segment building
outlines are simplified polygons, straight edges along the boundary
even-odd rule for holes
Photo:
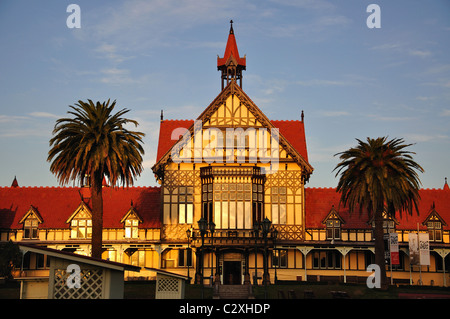
[[[282,280],[365,282],[368,275],[366,269],[374,260],[373,226],[370,217],[364,214],[351,214],[339,202],[339,195],[334,188],[307,188],[307,183],[313,172],[308,156],[303,112],[299,112],[299,120],[273,121],[265,115],[243,90],[243,72],[246,68],[246,58],[239,55],[235,34],[231,24],[224,56],[217,59],[217,68],[220,73],[221,92],[195,120],[166,120],[161,113],[160,132],[156,162],[152,169],[161,187],[113,188],[104,183],[104,259],[143,267],[139,275],[148,278],[156,276],[147,268],[156,268],[191,277],[197,282],[222,284],[266,283]],[[0,239],[31,243],[87,255],[90,250],[91,220],[89,187],[20,187],[16,178],[11,187],[0,188]],[[395,232],[399,237],[399,264],[391,271],[393,282],[417,284],[419,280],[428,285],[447,285],[450,279],[450,190],[446,180],[443,189],[421,189],[420,215],[385,218],[386,233]],[[408,235],[419,232],[430,234],[430,264],[426,266],[411,266],[409,262]],[[24,267],[34,271],[48,271],[46,260],[36,256],[24,260]]]

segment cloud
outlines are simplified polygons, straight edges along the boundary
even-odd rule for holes
[[[45,112],[33,112],[28,114],[29,116],[43,118],[48,118],[57,119],[61,117],[59,116],[51,113]]]
[[[450,109],[446,109],[442,111],[440,115],[443,116],[450,116]]]
[[[417,50],[410,50],[409,53],[410,55],[415,56],[422,58],[428,57],[432,55],[431,51],[425,50],[419,50],[415,49]]]
[[[345,116],[352,115],[349,112],[345,111],[322,111],[319,113],[323,116],[328,117],[332,117]]]

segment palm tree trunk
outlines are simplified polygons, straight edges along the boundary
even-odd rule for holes
[[[375,262],[380,268],[380,277],[381,289],[387,289],[388,286],[387,281],[386,273],[385,258],[384,236],[383,225],[383,221],[382,210],[378,210],[375,214],[375,231],[374,229],[375,235]]]
[[[102,178],[101,174],[95,173],[91,175],[91,188],[92,210],[92,238],[91,242],[92,248],[92,257],[101,259],[102,251],[102,242],[103,220],[103,210],[102,187]]]

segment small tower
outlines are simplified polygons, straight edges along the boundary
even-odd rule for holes
[[[240,81],[239,82],[240,87],[242,88],[242,70],[246,70],[246,57],[240,58],[233,28],[233,22],[231,19],[230,24],[230,30],[226,47],[225,52],[223,58],[217,57],[217,67],[220,72],[221,70],[222,90],[233,78],[236,82]]]
[[[15,176],[13,181],[11,185],[11,187],[14,187],[15,188],[19,186],[18,183],[17,178],[16,180],[16,176]]]

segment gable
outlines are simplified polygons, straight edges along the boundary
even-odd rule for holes
[[[92,217],[92,213],[87,205],[83,202],[80,203],[80,204],[72,215],[67,219],[66,223],[70,223],[73,219],[91,219]]]
[[[43,223],[43,220],[36,208],[31,205],[29,210],[27,212],[22,218],[19,222],[19,224],[21,224],[25,222],[25,220],[30,219],[34,219],[38,220],[39,223]]]
[[[219,147],[225,150],[227,141],[226,133],[227,129],[242,130],[247,135],[262,133],[252,141],[251,137],[245,137],[250,145],[254,145],[261,150],[271,150],[270,156],[285,160],[291,160],[299,164],[308,176],[313,170],[307,160],[306,142],[303,122],[297,121],[270,121],[263,113],[250,99],[235,82],[231,81],[228,85],[202,113],[195,121],[161,121],[159,142],[156,163],[152,169],[156,175],[161,170],[164,164],[171,160],[172,155],[179,156],[179,151],[184,148],[185,153],[181,154],[182,160],[190,158],[192,162],[197,162],[193,158],[203,158],[202,154],[186,153],[200,150],[194,139],[200,125],[202,132],[206,131],[206,141],[203,133],[201,138],[202,153],[205,146],[215,149]],[[217,158],[228,154],[218,152],[210,155]],[[212,131],[219,132],[220,136],[210,137]],[[247,156],[260,156],[261,152],[253,155],[247,154]],[[286,139],[285,134],[290,136],[290,140]],[[257,133],[249,132],[256,129]],[[276,142],[279,148],[274,147]],[[167,142],[170,136],[170,143]],[[268,134],[264,134],[265,129]]]

